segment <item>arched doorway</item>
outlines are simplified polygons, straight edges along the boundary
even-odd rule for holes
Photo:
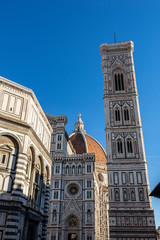
[[[77,234],[75,233],[69,233],[68,236],[68,240],[79,240],[77,238]]]
[[[63,237],[65,237],[62,239],[69,240],[78,240],[82,239],[80,237],[80,222],[77,217],[78,216],[72,215],[70,215],[66,220],[66,226]]]

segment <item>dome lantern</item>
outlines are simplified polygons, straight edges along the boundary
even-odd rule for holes
[[[81,114],[79,112],[78,117],[78,119],[75,124],[75,126],[74,124],[75,128],[73,132],[79,132],[86,133],[86,131],[84,129],[84,124],[81,118]]]

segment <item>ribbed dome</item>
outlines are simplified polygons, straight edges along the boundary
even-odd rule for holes
[[[71,135],[69,136],[69,140],[70,140],[75,150],[76,154],[90,153],[94,153],[95,155],[95,161],[98,163],[103,164],[107,164],[107,159],[106,154],[103,148],[98,141],[97,141],[92,137],[86,134],[86,132],[84,129],[84,124],[81,118],[81,114],[79,112],[78,117],[78,119],[75,124],[75,129]]]
[[[79,132],[75,132],[71,134],[69,138],[76,152],[76,154],[90,153],[94,153],[95,155],[95,161],[98,163],[102,164],[106,164],[107,162],[106,154],[103,148],[94,138],[90,136],[85,133]]]

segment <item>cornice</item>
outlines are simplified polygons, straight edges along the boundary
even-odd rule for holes
[[[58,154],[53,156],[53,160],[56,161],[85,161],[83,162],[88,161],[95,161],[95,155],[91,153],[86,153],[82,154],[68,155],[66,155]]]
[[[45,114],[46,116],[50,122],[51,123],[53,123],[64,122],[66,126],[67,123],[67,118],[65,114],[59,115],[53,115],[46,113]]]
[[[9,122],[8,123],[14,124],[14,126],[20,126],[25,129],[26,132],[21,131],[23,132],[20,133],[24,134],[28,134],[29,136],[29,133],[33,133],[32,134],[38,142],[39,144],[44,150],[47,155],[52,162],[52,156],[51,158],[50,154],[47,149],[43,143],[39,138],[33,128],[28,124],[24,122],[23,122],[20,120],[15,119],[15,120],[7,116],[2,116],[4,115],[0,114],[0,120],[4,121],[5,123]],[[17,130],[20,132],[20,129]],[[3,127],[2,125],[1,127]]]
[[[15,92],[17,92],[25,96],[29,95],[33,100],[35,104],[39,110],[40,111],[40,115],[41,115],[43,119],[46,124],[46,125],[50,131],[51,133],[52,131],[52,129],[48,120],[39,103],[33,91],[30,89],[19,84],[7,79],[0,76],[0,85],[2,85],[2,86]]]
[[[101,55],[105,53],[111,53],[126,52],[133,52],[134,48],[134,43],[131,41],[125,41],[125,42],[109,43],[104,43],[100,45],[100,49]]]

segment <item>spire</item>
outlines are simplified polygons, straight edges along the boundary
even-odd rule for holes
[[[81,114],[79,112],[78,117],[78,119],[74,126],[75,126],[75,128],[73,132],[80,132],[85,133],[86,131],[84,129],[84,124],[81,118]]]

